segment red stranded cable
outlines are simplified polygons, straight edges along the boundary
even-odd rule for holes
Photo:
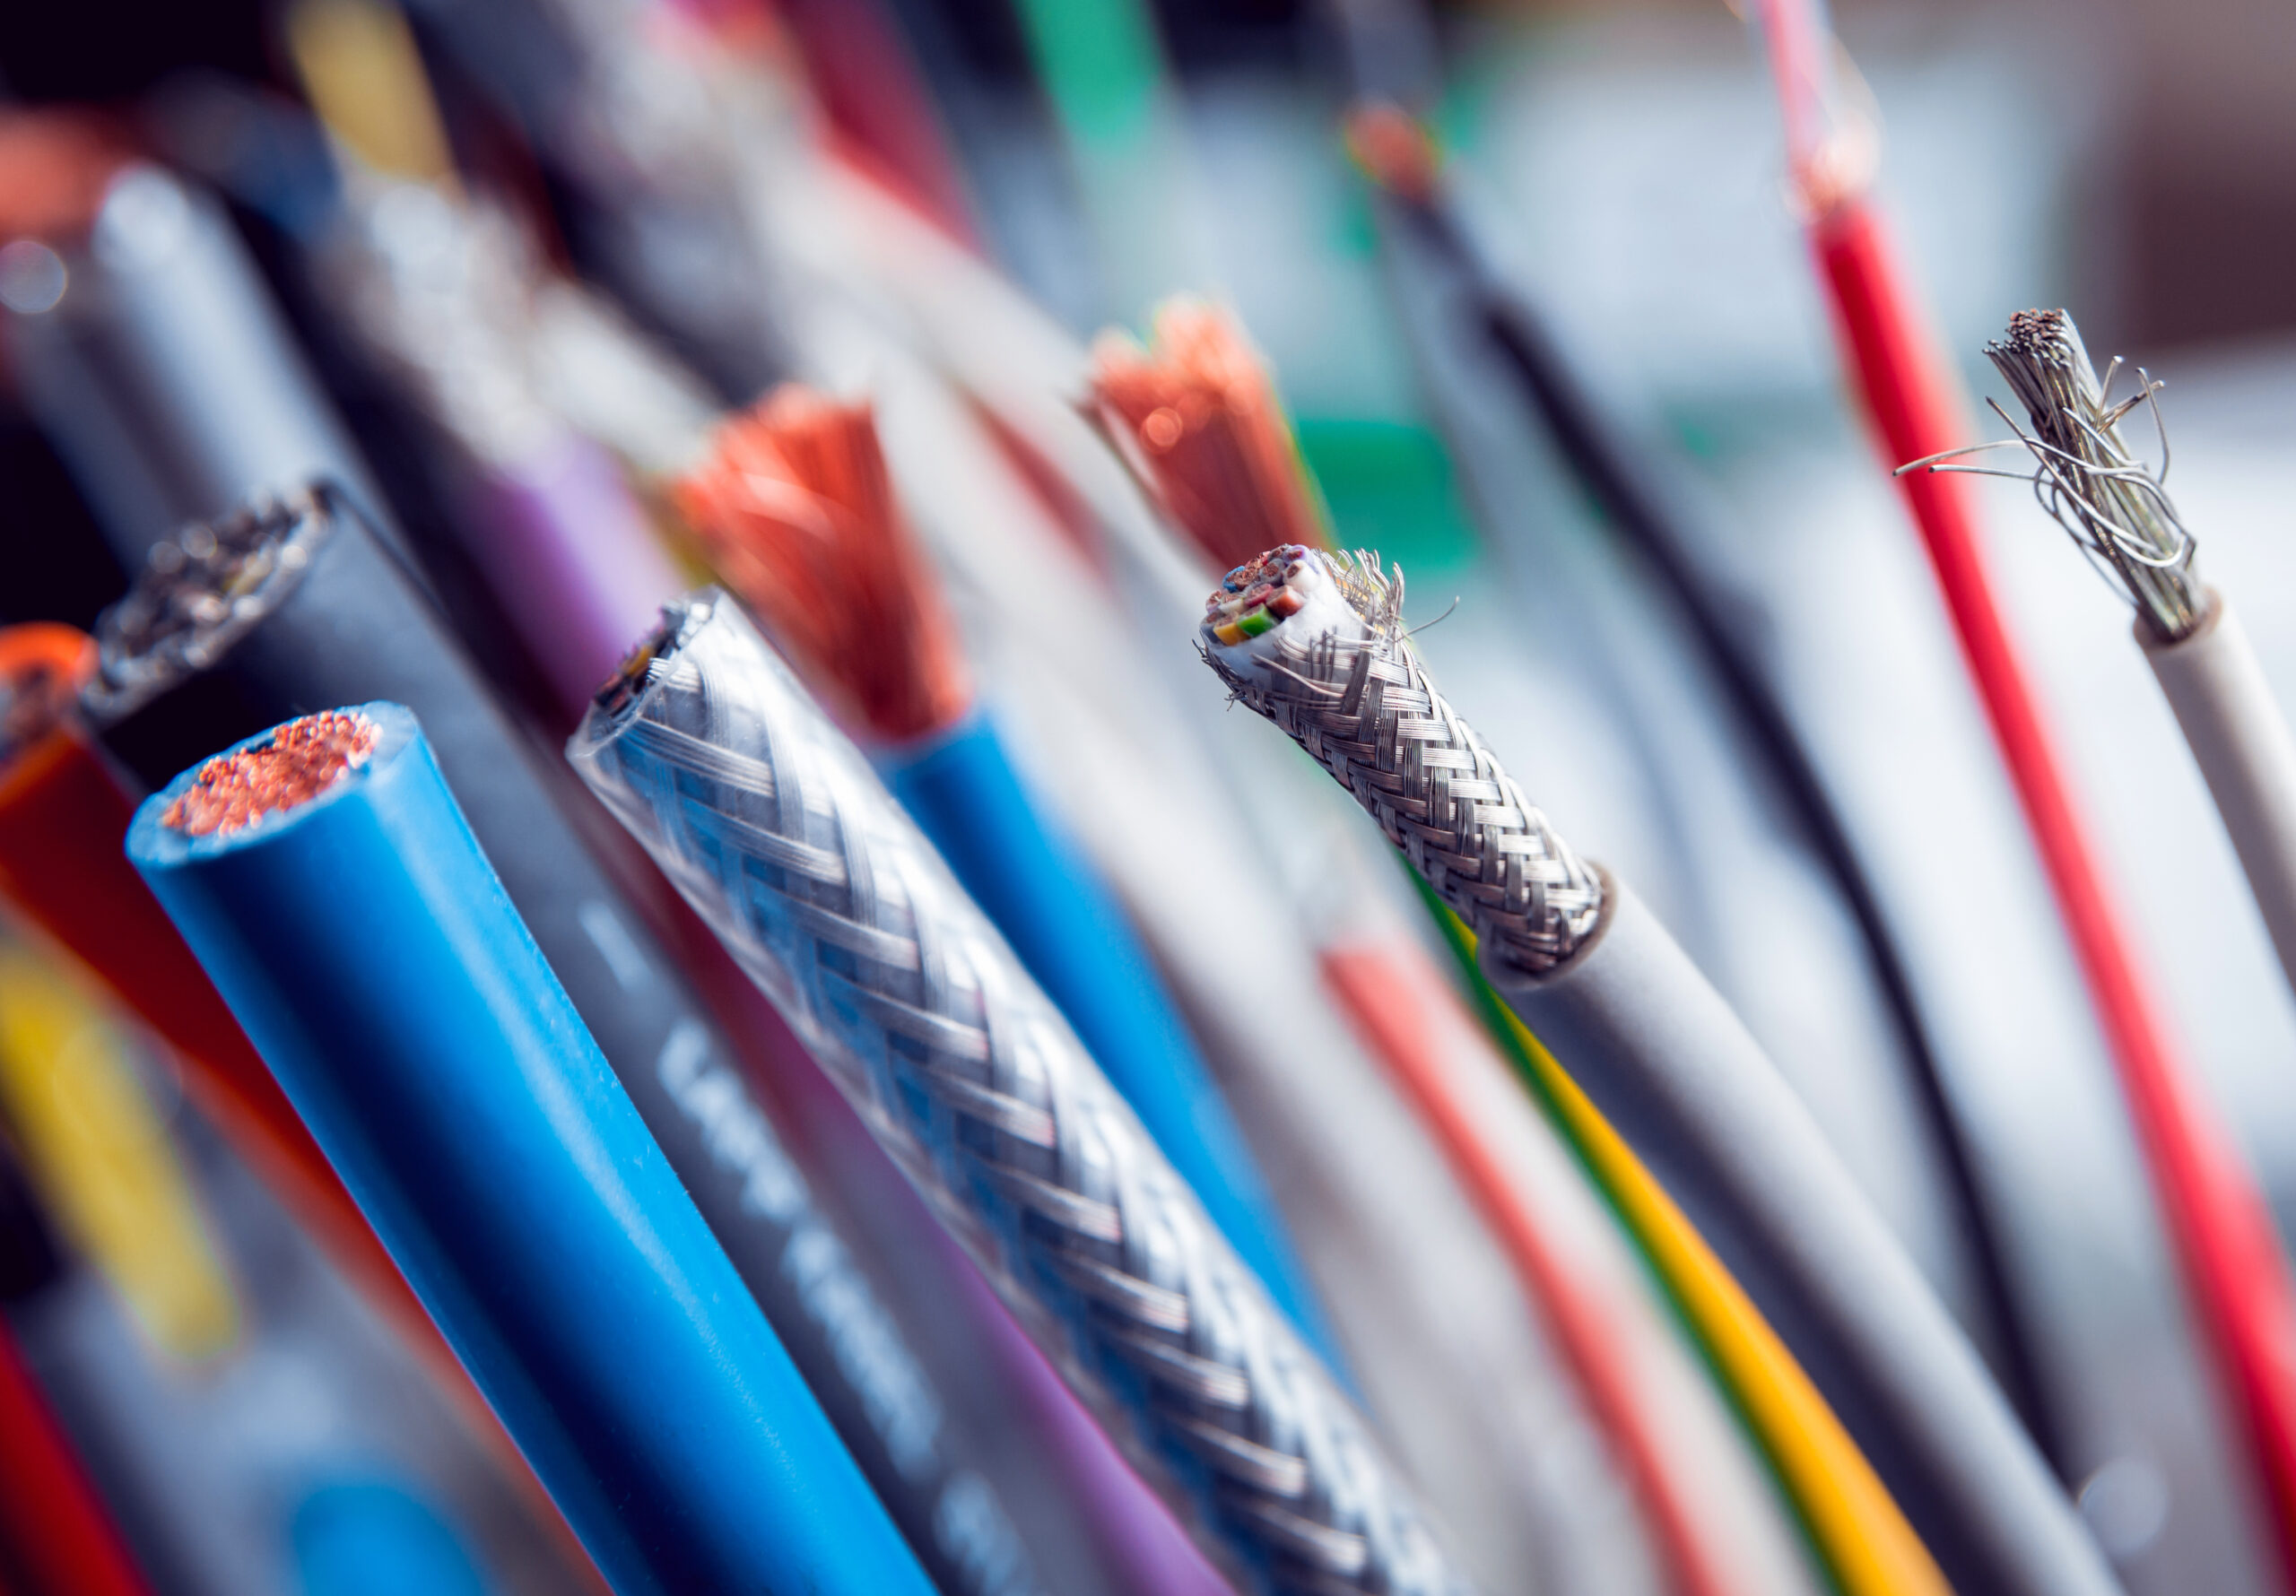
[[[0,1317],[0,1590],[15,1596],[151,1596],[151,1590],[14,1343],[4,1319]]]
[[[2271,1505],[2284,1575],[2296,1583],[2296,1293],[2265,1201],[2239,1149],[2175,1048],[2103,880],[2034,691],[2010,634],[1979,544],[1971,485],[1962,476],[1916,471],[1900,479],[2082,969],[2207,1344],[2240,1419],[2253,1464]],[[1812,212],[1810,239],[1866,409],[1892,465],[1953,450],[1970,436],[1951,368],[1920,316],[1897,251],[1866,193],[1855,162],[1828,156],[1845,143],[1792,108],[1814,104],[1811,76],[1829,45],[1802,0],[1766,0],[1761,11],[1788,119],[1796,176]]]

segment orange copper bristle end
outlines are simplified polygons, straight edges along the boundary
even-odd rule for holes
[[[1344,145],[1360,169],[1373,182],[1409,204],[1426,204],[1436,194],[1441,161],[1436,143],[1423,123],[1393,101],[1373,100],[1359,104],[1347,113],[1344,126]]]
[[[724,579],[764,621],[813,683],[856,728],[883,741],[905,741],[946,729],[962,716],[972,694],[953,626],[929,566],[903,527],[868,403],[841,403],[793,385],[718,429],[709,458],[674,486],[672,495]]]
[[[1145,350],[1121,334],[1104,334],[1096,346],[1092,391],[1113,425],[1119,426],[1169,514],[1222,569],[1232,568],[1265,549],[1288,542],[1323,548],[1329,542],[1310,499],[1305,474],[1265,366],[1231,316],[1212,306],[1176,300],[1157,315],[1152,344]]]
[[[0,245],[17,238],[34,237],[61,247],[77,243],[91,224],[109,183],[121,166],[135,159],[135,147],[118,121],[103,113],[91,110],[45,108],[0,110]]]
[[[330,711],[299,718],[276,729],[266,742],[212,759],[200,769],[194,785],[175,799],[161,816],[164,825],[195,837],[233,833],[268,815],[292,809],[322,794],[349,772],[365,764],[374,750],[378,732],[372,721],[357,714]]]

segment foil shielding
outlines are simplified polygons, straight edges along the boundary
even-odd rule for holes
[[[1365,1427],[1042,995],[864,762],[733,606],[714,593],[686,602],[569,745],[574,764],[809,1042],[897,1161],[943,1215],[1073,1383],[1213,1551],[1258,1592],[1464,1592],[1465,1583]]]

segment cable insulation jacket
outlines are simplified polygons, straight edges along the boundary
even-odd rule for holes
[[[0,1317],[0,1583],[17,1596],[151,1596],[151,1587],[133,1560],[123,1538],[29,1368],[4,1317]]]
[[[2286,976],[2296,986],[2296,744],[2244,627],[2222,593],[2211,591],[2208,609],[2196,630],[2174,643],[2161,644],[2141,620],[2132,629],[2193,752],[2238,854]]]

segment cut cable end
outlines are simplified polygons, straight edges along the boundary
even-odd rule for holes
[[[1329,543],[1291,430],[1264,362],[1231,312],[1200,300],[1176,298],[1159,308],[1146,347],[1120,331],[1103,334],[1095,345],[1091,393],[1132,464],[1181,530],[1222,568],[1239,565],[1262,550],[1285,542],[1323,548]]]
[[[287,722],[262,739],[205,762],[191,785],[168,803],[161,817],[161,825],[189,837],[231,836],[264,819],[296,809],[326,793],[371,759],[378,738],[376,724],[361,712],[330,710]]]

